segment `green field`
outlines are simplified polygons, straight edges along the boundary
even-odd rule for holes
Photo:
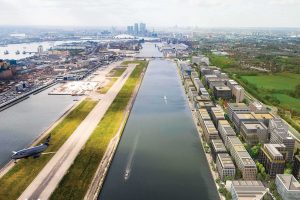
[[[140,76],[147,64],[147,62],[143,61],[136,67],[115,99],[101,121],[99,123],[97,127],[94,131],[84,147],[75,160],[73,164],[70,168],[68,172],[64,177],[54,192],[51,197],[52,200],[63,200],[70,199],[74,200],[79,199],[83,199],[90,185],[94,175],[110,141],[116,134],[119,129],[122,122],[125,116],[126,108],[137,84],[140,80]]]
[[[223,56],[219,55],[209,54],[208,56],[210,60],[210,64],[214,66],[216,66],[224,69],[227,68],[236,68],[238,67],[238,63],[232,58],[227,56]]]
[[[285,94],[275,94],[277,93],[271,95],[273,96],[280,101],[280,105],[290,110],[295,110],[299,112],[300,114],[300,101],[299,97],[298,99],[287,95]]]
[[[108,76],[111,77],[120,77],[126,69],[125,67],[120,67],[122,68],[115,68],[109,72]]]
[[[257,88],[273,90],[286,90],[293,91],[297,88],[295,87],[300,84],[300,74],[282,73],[276,73],[278,74],[267,75],[247,76],[241,76],[241,78],[244,82],[246,80],[247,82],[256,86]]]
[[[21,160],[5,175],[0,179],[0,199],[11,200],[17,199],[26,188],[43,168],[52,157],[55,154],[49,154],[43,155],[37,159],[30,158]],[[50,133],[51,137],[50,145],[46,151],[47,152],[56,152],[64,143],[89,113],[93,109],[97,102],[89,100],[84,100],[61,121]],[[45,138],[42,139],[45,140]]]

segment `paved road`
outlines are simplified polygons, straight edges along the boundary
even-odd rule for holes
[[[129,65],[125,72],[123,74],[103,97],[102,99],[82,122],[69,138],[57,152],[23,193],[19,198],[19,200],[23,200],[27,199],[31,200],[35,200],[39,199],[44,200],[49,198],[69,168],[97,125],[104,115],[122,87],[131,73],[135,69],[135,64],[133,65]]]

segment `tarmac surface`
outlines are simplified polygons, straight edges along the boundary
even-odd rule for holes
[[[69,138],[57,152],[53,157],[42,170],[33,181],[26,189],[19,198],[19,200],[32,199],[40,199],[42,200],[50,198],[51,195],[74,161],[76,157],[87,141],[99,122],[102,118],[119,92],[134,69],[136,65],[133,64],[128,66],[128,67],[121,77],[120,77],[110,89],[101,99],[101,100],[77,128]]]

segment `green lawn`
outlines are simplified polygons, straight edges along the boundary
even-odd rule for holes
[[[281,105],[286,108],[290,110],[295,110],[299,112],[300,112],[300,99],[295,98],[287,95],[285,94],[272,94],[272,96],[274,96],[276,98],[280,101],[280,105]]]
[[[115,135],[119,129],[122,122],[125,116],[126,106],[127,106],[136,86],[140,79],[140,76],[147,64],[147,62],[139,62],[140,64],[134,70],[102,119],[99,123],[97,127],[94,131],[84,147],[75,160],[73,164],[70,168],[68,172],[64,177],[54,192],[51,197],[52,200],[63,200],[70,199],[74,200],[79,199],[83,199],[87,191],[100,162],[105,152],[109,142]]]
[[[268,89],[272,90],[287,90],[291,91],[295,90],[296,86],[300,84],[300,74],[284,73],[276,73],[278,74],[267,75],[247,76],[242,76],[241,79],[246,81],[254,85],[258,88]]]
[[[120,68],[115,68],[109,72],[108,76],[111,77],[120,77],[126,69],[125,67],[120,67],[122,68],[118,67]]]
[[[21,160],[5,175],[0,179],[0,199],[11,200],[17,199],[26,188],[43,168],[52,157],[55,154],[46,154],[48,155],[43,155],[39,158],[35,159],[31,158]],[[46,151],[47,152],[56,152],[64,143],[68,138],[75,130],[78,126],[95,106],[97,102],[89,100],[84,100],[59,123],[50,133],[52,137],[51,138],[50,145]]]

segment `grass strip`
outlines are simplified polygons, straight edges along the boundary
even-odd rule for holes
[[[36,159],[30,158],[21,160],[6,174],[0,179],[0,199],[13,200],[17,199],[43,168],[47,163],[55,154],[47,154],[40,157]],[[56,152],[76,129],[94,107],[97,103],[96,101],[84,100],[61,121],[51,132],[50,130],[51,138],[50,145],[46,151],[47,152]],[[47,137],[46,135],[42,141]]]
[[[117,80],[119,78],[111,78],[107,84],[108,85],[106,85],[98,90],[99,93],[102,94],[106,94],[107,92]]]
[[[76,158],[73,164],[70,168],[68,172],[64,177],[52,195],[50,199],[54,200],[58,200],[62,199],[65,200],[69,199],[76,200],[83,199],[90,185],[96,171],[100,163],[108,145],[110,141],[115,135],[118,131],[121,124],[125,116],[126,108],[131,98],[135,88],[141,77],[140,76],[147,64],[147,61],[137,61],[139,62],[132,61],[132,63],[140,63],[134,70],[124,85],[98,125],[94,131],[84,147]]]

